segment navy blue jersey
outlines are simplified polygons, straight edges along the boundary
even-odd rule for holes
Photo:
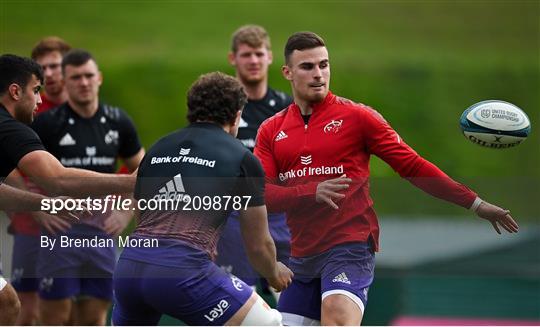
[[[116,169],[116,161],[118,157],[125,158],[131,157],[140,151],[141,145],[134,125],[129,117],[121,109],[104,104],[100,104],[96,113],[90,118],[81,117],[66,103],[61,106],[39,115],[31,126],[37,132],[46,148],[50,152],[66,167],[81,168],[103,173],[113,173]]]
[[[292,98],[285,93],[268,88],[265,97],[259,100],[248,100],[248,101],[243,110],[237,137],[252,153],[255,146],[255,140],[259,126],[264,121],[283,109],[289,106],[292,102]]]
[[[162,138],[148,151],[139,168],[134,198],[150,203],[160,200],[173,200],[174,206],[162,207],[158,210],[142,210],[134,235],[148,237],[175,239],[183,241],[214,256],[216,244],[223,224],[226,218],[232,210],[238,210],[239,201],[242,208],[264,205],[264,173],[259,162],[251,152],[219,126],[211,123],[193,123],[187,127]]]
[[[20,159],[30,152],[38,150],[45,150],[38,136],[32,129],[20,122],[14,119],[6,109],[0,104],[0,183],[10,174],[12,170],[16,168]]]
[[[36,117],[32,127],[40,137],[47,150],[51,153],[66,167],[70,167],[90,170],[102,173],[114,173],[116,169],[117,158],[129,158],[137,154],[141,149],[141,145],[133,123],[123,110],[104,104],[99,104],[98,109],[91,118],[84,118],[80,116],[72,109],[67,102],[60,106],[43,113]],[[79,224],[75,224],[67,233],[71,235],[102,233],[103,223],[110,211],[104,215],[97,212],[90,218],[82,220]],[[99,229],[87,228],[89,225]]]

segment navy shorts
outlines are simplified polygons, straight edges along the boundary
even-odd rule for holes
[[[238,217],[238,213],[234,210],[227,220],[220,237],[217,248],[218,255],[215,261],[217,265],[221,267],[226,271],[238,277],[248,284],[252,286],[256,285],[259,279],[259,275],[250,264],[244,248],[243,239],[241,235],[240,224]],[[268,220],[270,233],[276,246],[277,261],[278,260],[287,266],[290,254],[290,232],[286,223],[286,219],[285,214],[268,214]]]
[[[292,257],[289,261],[289,267],[295,274],[291,285],[283,291],[278,303],[278,310],[283,313],[288,313],[305,317],[316,320],[321,320],[321,302],[327,296],[335,294],[342,294],[347,296],[357,304],[363,313],[367,304],[367,296],[369,287],[372,283],[374,276],[374,269],[375,257],[370,243],[348,243],[336,246],[321,254],[300,258]]]
[[[16,234],[14,236],[14,241],[12,259],[12,285],[17,292],[38,292],[39,280],[37,273],[37,263],[39,255],[40,245],[40,240],[39,236],[35,236]]]
[[[98,247],[94,246],[81,248],[75,247],[60,247],[58,240],[54,249],[50,250],[45,247],[40,249],[38,264],[38,273],[40,277],[39,290],[40,298],[47,300],[56,300],[80,296],[89,296],[105,300],[112,300],[112,277],[116,261],[115,247]],[[83,238],[86,236],[68,236],[71,238]],[[105,236],[99,236],[100,239],[111,239]],[[87,236],[86,237],[93,238],[93,236]]]
[[[162,265],[154,263],[135,260],[127,252],[133,252],[132,249],[125,249],[117,265],[114,276],[114,301],[112,321],[112,325],[156,325],[159,321],[162,314],[166,314],[182,321],[189,325],[223,325],[243,306],[253,293],[251,288],[239,279],[228,274],[212,262],[204,252],[192,249],[187,250],[182,253],[176,248],[177,253],[171,253],[168,257],[175,256],[183,256],[177,263],[176,267]],[[152,261],[159,261],[161,254],[157,250],[152,257]],[[168,259],[167,254],[163,254],[165,265]]]

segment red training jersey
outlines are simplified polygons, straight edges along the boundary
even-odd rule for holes
[[[269,212],[287,212],[287,220],[291,233],[291,254],[297,258],[321,253],[338,244],[367,241],[371,238],[378,250],[379,229],[378,222],[369,193],[369,157],[373,154],[381,158],[403,177],[429,194],[467,208],[471,206],[477,195],[466,187],[454,181],[434,165],[420,156],[404,142],[379,113],[367,106],[336,96],[329,92],[324,101],[314,106],[309,122],[305,124],[299,107],[294,103],[262,124],[258,133],[254,153],[260,160],[265,171],[267,184],[265,196]],[[342,193],[347,197],[337,202],[339,209],[335,210],[328,205],[315,202],[316,187],[322,181],[339,177],[344,174],[353,180],[348,189]]]

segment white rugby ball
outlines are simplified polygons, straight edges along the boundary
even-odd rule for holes
[[[460,119],[460,126],[462,131],[466,138],[472,142],[485,147],[500,149],[516,146],[525,140],[531,131],[530,121],[527,115],[518,107],[510,103],[499,100],[488,100],[474,104],[464,111]]]

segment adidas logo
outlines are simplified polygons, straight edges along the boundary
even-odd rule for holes
[[[186,148],[181,148],[179,154],[182,155],[188,155],[190,152],[190,148],[184,149]]]
[[[351,283],[350,281],[344,272],[334,277],[335,278],[331,281],[334,282],[339,282],[343,283],[348,284],[350,285]]]
[[[76,142],[73,138],[69,133],[67,133],[60,139],[59,144],[61,146],[66,146],[75,145],[76,143]]]
[[[286,138],[289,136],[282,130],[283,131],[280,131],[277,135],[275,139],[276,142]]]
[[[304,165],[308,165],[312,163],[312,156],[310,155],[306,156],[302,156],[300,157],[301,161],[302,164]]]
[[[155,200],[174,200],[179,199],[180,201],[183,197],[188,195],[184,194],[185,190],[180,172],[171,180],[166,183],[164,187],[160,188],[158,192],[154,197]]]

